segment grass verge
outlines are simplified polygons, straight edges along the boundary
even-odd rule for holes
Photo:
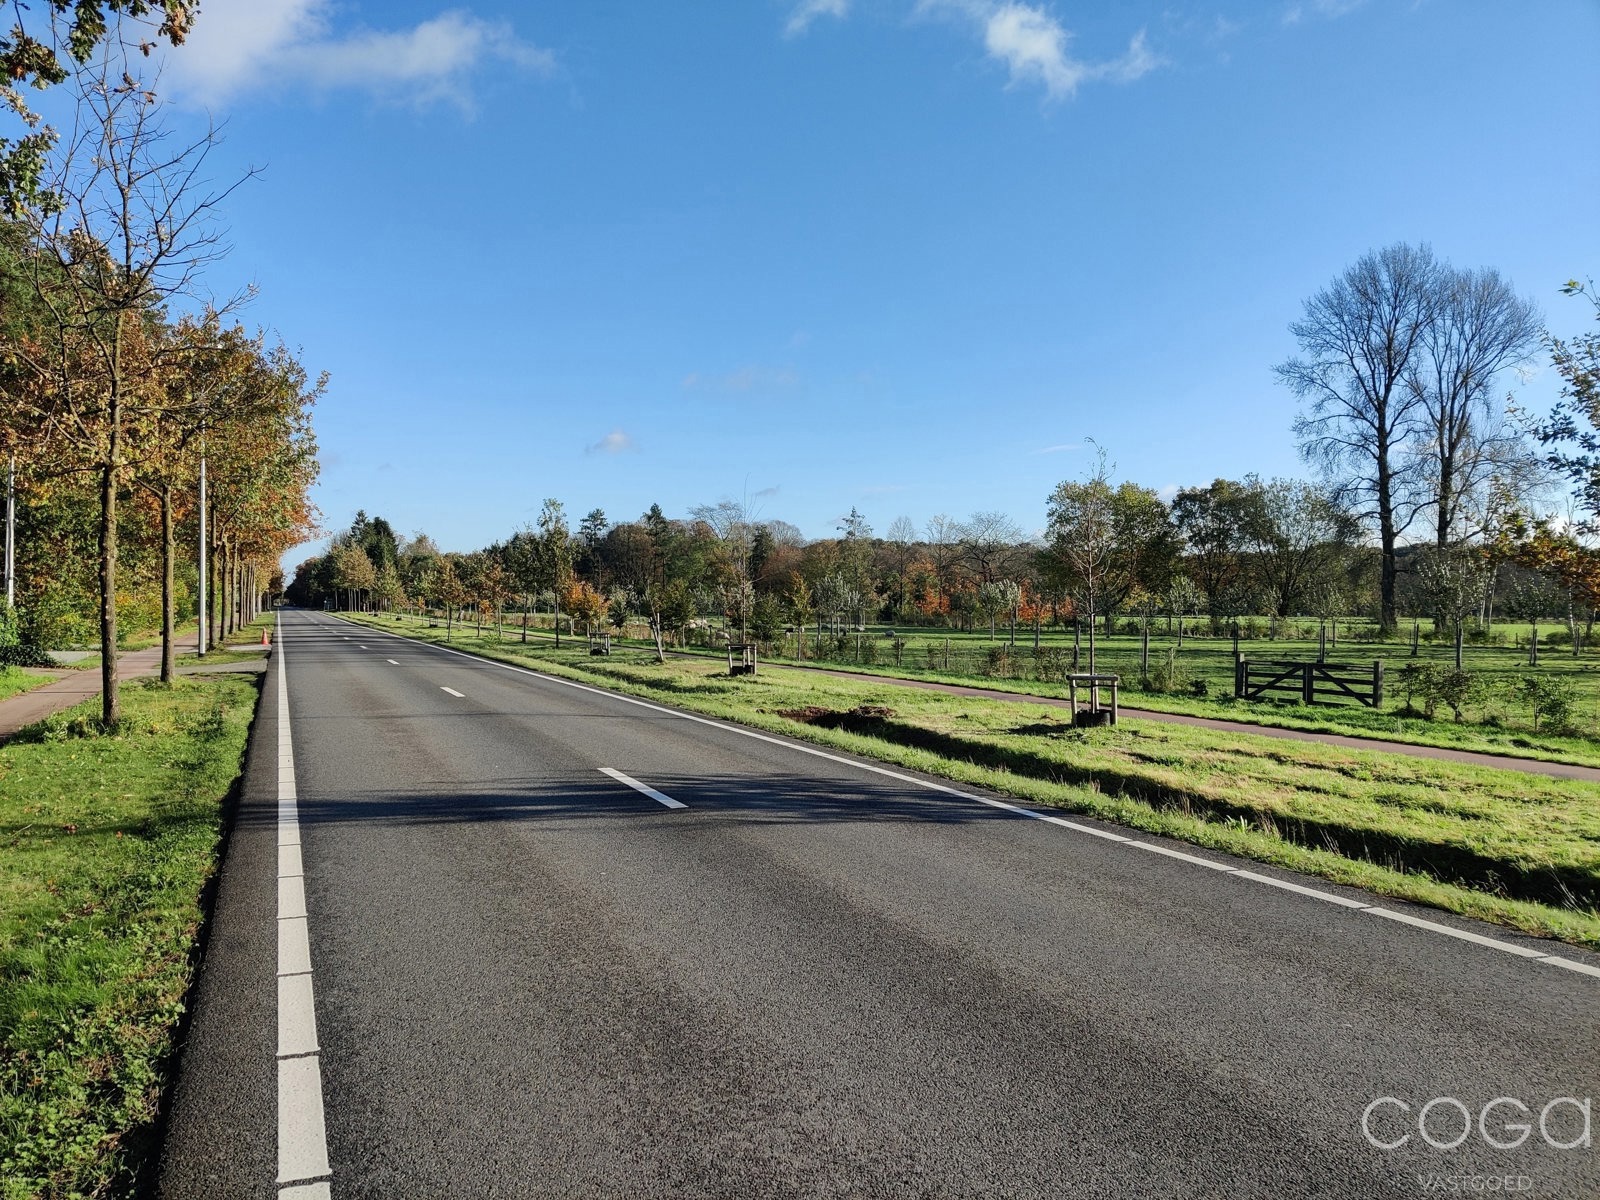
[[[1121,694],[1124,707],[1262,726],[1600,767],[1600,740],[1589,736],[1535,731],[1499,707],[1488,713],[1494,722],[1405,715],[1392,701],[1400,695],[1398,680],[1391,675],[1388,686],[1391,703],[1378,711],[1352,704],[1307,706],[1273,701],[1239,702],[1231,696],[1231,676],[1223,680],[1221,663],[1232,665],[1221,638],[1190,652],[1204,657],[1203,674],[1212,685],[1209,697],[1138,689],[1137,657],[1127,648],[1134,639],[1112,639],[1118,649],[1105,651],[1109,670],[1121,672],[1128,685]],[[827,659],[798,664],[788,659],[772,661],[778,665],[979,688],[1022,695],[1067,698],[1065,684],[918,666],[928,656],[908,653],[900,666],[884,662],[858,664]],[[1592,703],[1600,703],[1600,668],[1591,663],[1572,665],[1559,656],[1550,656],[1540,671],[1572,681]],[[1313,645],[1246,643],[1252,656],[1315,658]],[[1501,660],[1515,657],[1500,651],[1492,668],[1474,667],[1500,682],[1529,672]],[[426,621],[407,615],[398,620],[391,614],[373,619],[379,627],[398,631],[429,628]],[[720,652],[686,648],[672,653],[709,662],[726,661]],[[507,644],[520,641],[521,628],[508,622],[502,635]],[[549,643],[549,630],[530,630],[530,645]],[[643,642],[614,639],[617,649],[647,649]],[[1368,657],[1395,650],[1390,646],[1359,650]],[[1388,658],[1390,670],[1397,670],[1409,660],[1395,655]],[[457,625],[456,636],[473,635],[472,625]],[[564,637],[564,642],[586,644],[582,637]],[[958,639],[973,644],[970,634]]]
[[[155,1121],[176,1028],[191,975],[191,955],[202,917],[200,895],[215,866],[225,798],[237,777],[258,692],[254,679],[239,674],[182,679],[169,690],[146,680],[124,685],[124,724],[115,736],[93,733],[98,698],[23,731],[0,750],[0,1196],[6,1198],[130,1195],[153,1159]]]
[[[1407,756],[1132,720],[1112,729],[1080,730],[1028,704],[950,696],[880,681],[860,681],[782,668],[766,668],[755,678],[730,679],[710,661],[678,660],[659,666],[644,654],[589,658],[586,649],[512,645],[457,635],[453,646],[896,764],[1039,803],[1537,934],[1600,948],[1600,786]],[[443,643],[444,629],[406,627],[406,635]],[[394,621],[368,620],[374,627],[395,630]]]
[[[52,674],[18,668],[0,669],[0,701],[24,693],[49,683],[60,676]]]

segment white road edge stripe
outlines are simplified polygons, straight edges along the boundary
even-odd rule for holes
[[[331,1200],[322,1090],[305,898],[282,622],[280,614],[274,644],[277,672],[278,785],[277,1042],[277,1179],[279,1200]]]
[[[1218,872],[1279,888],[1451,938],[1458,939],[1521,958],[1600,978],[1600,967],[1445,925],[1440,923],[1217,862],[1019,806],[832,753],[802,743],[690,713],[674,710],[651,702],[522,667],[380,630],[380,635],[590,693],[788,749],[1032,819],[1209,867]]]
[[[607,767],[597,768],[602,773],[647,796],[658,803],[670,809],[685,809],[687,805],[650,787],[615,769]]]

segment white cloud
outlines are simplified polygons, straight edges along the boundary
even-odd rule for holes
[[[1284,13],[1283,20],[1284,24],[1295,24],[1308,17],[1335,18],[1343,16],[1362,6],[1366,0],[1298,0],[1288,6]]]
[[[1075,452],[1082,448],[1080,444],[1074,443],[1064,443],[1041,448],[1033,452],[1036,455],[1041,455],[1068,452]]]
[[[1071,97],[1082,83],[1098,81],[1130,83],[1162,65],[1163,61],[1149,49],[1143,29],[1134,35],[1124,56],[1109,61],[1089,62],[1074,57],[1070,51],[1071,33],[1046,8],[1013,0],[919,0],[918,14],[950,14],[979,26],[988,55],[1006,66],[1012,85],[1035,84],[1042,86],[1050,98]]]
[[[518,38],[508,23],[483,20],[462,9],[450,9],[408,28],[335,33],[331,27],[332,0],[208,0],[185,45],[169,54],[165,74],[178,96],[213,106],[252,89],[283,85],[312,90],[359,89],[422,103],[446,100],[467,105],[471,77],[493,61],[545,75],[555,69],[554,55]]]
[[[624,453],[635,449],[635,444],[631,436],[621,429],[617,428],[608,433],[597,442],[585,447],[585,455],[603,454],[612,455]]]
[[[784,32],[786,37],[796,37],[804,34],[816,19],[823,16],[843,19],[848,13],[850,0],[802,0],[791,13],[786,23]]]
[[[1157,495],[1162,501],[1170,504],[1176,496],[1180,489],[1178,484],[1174,483],[1170,483],[1161,486],[1157,490]]]
[[[683,389],[733,393],[744,393],[797,386],[800,382],[800,375],[791,368],[772,368],[757,366],[745,366],[723,374],[689,373],[682,381]]]

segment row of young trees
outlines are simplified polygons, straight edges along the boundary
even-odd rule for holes
[[[225,251],[213,218],[229,190],[205,184],[203,170],[214,136],[181,140],[164,124],[162,105],[141,75],[150,45],[159,36],[180,42],[192,4],[63,4],[52,0],[52,42],[70,53],[42,69],[50,82],[67,81],[76,105],[69,136],[33,144],[38,154],[18,160],[19,146],[6,143],[0,192],[10,213],[0,228],[0,448],[12,470],[19,511],[16,578],[17,612],[6,617],[28,639],[45,646],[78,632],[90,596],[100,644],[104,724],[113,727],[121,716],[116,678],[119,632],[125,616],[142,624],[159,608],[165,680],[172,678],[176,622],[194,611],[202,471],[210,493],[206,538],[213,564],[212,630],[219,635],[254,613],[284,551],[308,537],[314,525],[308,490],[318,469],[309,411],[323,388],[286,347],[249,333],[229,314],[245,294],[221,303],[200,298],[201,276]]]

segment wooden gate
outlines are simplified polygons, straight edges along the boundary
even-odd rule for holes
[[[1353,701],[1372,708],[1381,707],[1383,695],[1383,667],[1381,659],[1374,661],[1370,668],[1321,662],[1272,661],[1254,662],[1242,657],[1236,660],[1235,698],[1254,701],[1265,696],[1294,698],[1305,704],[1328,704]]]

